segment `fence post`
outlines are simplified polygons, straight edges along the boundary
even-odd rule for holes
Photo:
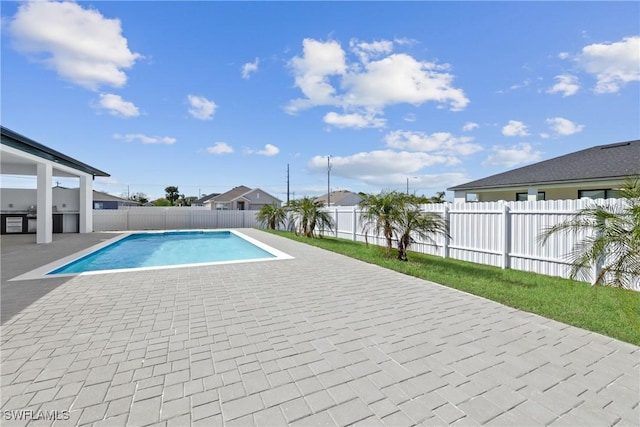
[[[506,269],[510,268],[510,261],[509,257],[510,249],[510,236],[511,232],[510,227],[510,210],[506,203],[503,203],[503,213],[502,211],[503,219],[503,238],[502,261],[501,265],[502,269]]]
[[[335,208],[335,237],[338,238],[338,210],[339,209]]]
[[[443,254],[443,258],[447,259],[449,256],[450,234],[450,213],[449,211],[450,209],[448,205],[444,205],[444,218],[445,222],[447,225],[447,233],[444,237]]]
[[[598,257],[595,261],[592,268],[593,272],[593,279],[591,282],[592,285],[596,285],[596,282],[598,277],[601,273],[601,272],[603,265],[603,261],[604,263],[603,257]],[[595,235],[595,240],[598,240],[601,236],[601,232],[597,229],[596,228]],[[600,226],[602,220],[599,220]]]
[[[356,241],[357,239],[357,223],[356,206],[354,206],[353,211],[352,224],[353,222],[353,241]]]

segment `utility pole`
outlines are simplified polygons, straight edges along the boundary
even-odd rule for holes
[[[289,205],[290,199],[290,181],[289,168],[289,164],[287,164],[287,205]]]
[[[330,158],[332,156],[328,155],[327,158],[327,192],[328,190],[327,197],[327,207],[331,206],[330,205],[330,173],[331,169]]]

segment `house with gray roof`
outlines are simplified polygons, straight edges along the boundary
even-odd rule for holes
[[[265,205],[269,205],[274,204],[280,208],[282,201],[259,188],[254,189],[241,185],[226,192],[211,198],[203,203],[204,206],[209,206],[213,210],[259,210]]]
[[[337,191],[333,191],[329,193],[329,197],[325,194],[314,199],[316,201],[322,202],[326,205],[335,206],[357,206],[361,202],[362,198],[359,194],[348,190],[339,190]]]
[[[93,209],[118,209],[126,207],[133,207],[138,205],[137,202],[119,197],[103,192],[93,190]]]
[[[597,146],[568,154],[470,182],[449,188],[448,191],[454,191],[454,199],[456,203],[467,202],[469,195],[475,195],[477,201],[555,200],[578,199],[586,197],[595,199],[616,197],[616,191],[628,176],[640,173],[640,139],[619,143]]]

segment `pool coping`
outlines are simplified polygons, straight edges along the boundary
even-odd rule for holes
[[[174,230],[145,230],[131,231],[123,234],[122,232],[112,232],[119,235],[117,236],[42,266],[23,274],[8,280],[11,281],[17,281],[41,279],[64,278],[93,275],[131,272],[192,267],[221,265],[271,261],[277,261],[289,259],[294,259],[294,257],[270,246],[258,240],[236,230],[230,229],[218,229],[214,230],[208,229],[176,229]],[[54,274],[49,273],[63,266],[130,236],[136,234],[158,234],[171,233],[174,232],[229,232],[249,242],[274,256],[267,258],[256,258],[248,259],[191,263],[161,266],[157,266],[103,270],[90,271],[78,273]]]

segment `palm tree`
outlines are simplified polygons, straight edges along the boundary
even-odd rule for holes
[[[448,236],[449,228],[447,221],[441,216],[434,212],[423,212],[420,207],[420,199],[416,198],[413,200],[410,198],[398,215],[395,222],[395,234],[398,241],[398,259],[402,261],[408,261],[407,254],[408,247],[414,242],[414,236],[434,244],[435,242],[431,235],[438,234]]]
[[[546,243],[553,234],[562,233],[587,234],[584,238],[576,244],[568,256],[571,262],[570,279],[582,278],[589,279],[586,273],[593,264],[601,267],[595,277],[593,285],[607,285],[619,287],[630,287],[640,281],[640,176],[627,178],[619,193],[625,202],[613,204],[593,204],[576,212],[571,218],[544,230],[539,237],[542,244]]]
[[[269,228],[274,230],[285,224],[285,222],[287,215],[286,211],[284,207],[278,207],[275,203],[270,205],[264,205],[256,215],[256,219],[263,225],[265,225]]]
[[[316,233],[316,229],[324,229],[333,230],[333,221],[329,213],[323,210],[324,202],[315,200],[309,197],[305,197],[291,202],[291,210],[293,215],[294,225],[297,234],[302,234],[307,237],[319,237]]]
[[[403,193],[394,192],[383,192],[377,195],[360,193],[362,199],[359,204],[362,210],[360,214],[360,221],[362,225],[362,230],[365,235],[365,240],[368,245],[368,235],[371,231],[376,236],[382,235],[386,241],[386,255],[390,258],[392,248],[394,232],[394,225],[401,210],[405,197]]]

